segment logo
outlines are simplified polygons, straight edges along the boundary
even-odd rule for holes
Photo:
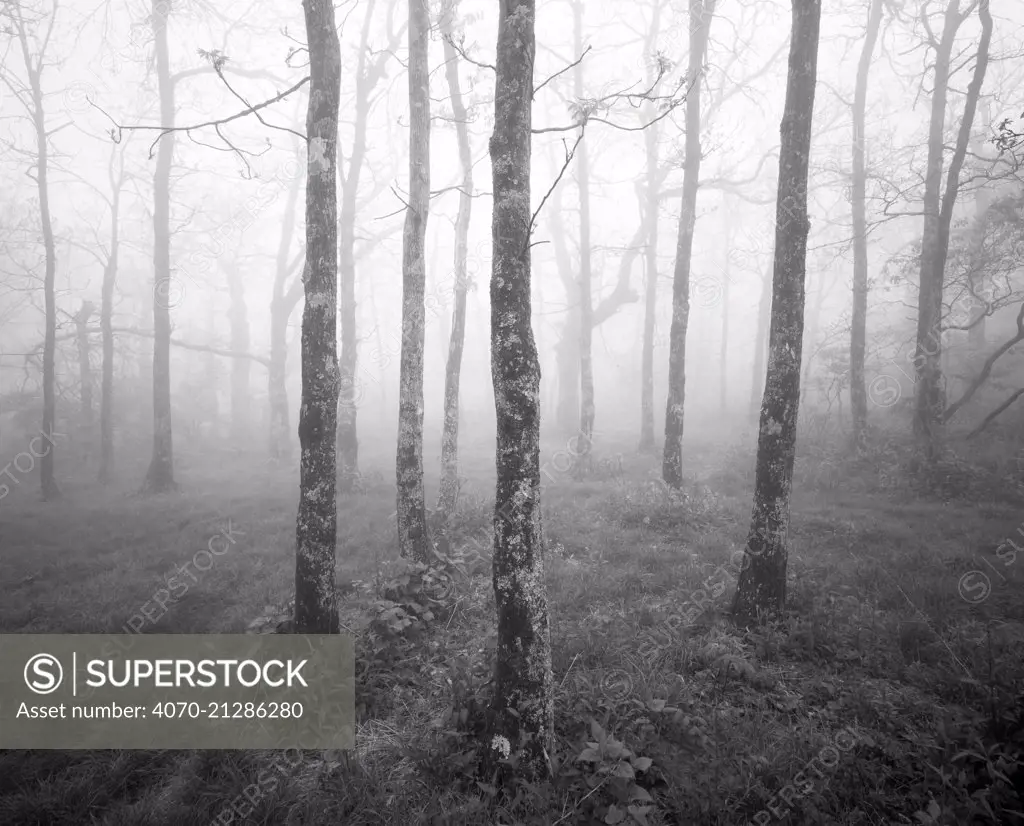
[[[44,695],[50,694],[59,688],[63,680],[63,669],[57,658],[49,654],[41,653],[35,655],[29,659],[25,666],[24,677],[26,684],[30,690],[37,694]]]

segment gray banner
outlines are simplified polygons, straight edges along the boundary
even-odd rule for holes
[[[0,749],[350,749],[354,747],[354,641],[346,635],[75,635],[17,634],[0,636]]]

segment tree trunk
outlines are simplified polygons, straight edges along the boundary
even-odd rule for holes
[[[850,350],[850,388],[854,446],[858,452],[867,447],[867,396],[865,380],[866,324],[868,288],[866,209],[865,127],[867,86],[872,58],[882,19],[882,0],[872,0],[856,78],[853,113],[852,166],[851,199],[854,265],[853,270],[853,295]]]
[[[403,233],[403,284],[398,443],[396,457],[398,539],[401,556],[424,562],[432,558],[427,528],[423,474],[423,398],[425,323],[425,240],[429,208],[429,70],[428,66],[429,14],[426,0],[409,0],[409,54],[410,152],[409,158],[410,194]]]
[[[969,262],[970,267],[969,280],[971,290],[977,295],[984,295],[985,279],[984,266],[984,243],[989,215],[988,211],[992,201],[992,192],[987,188],[979,185],[974,194],[974,217],[971,232],[971,242]],[[986,344],[986,308],[973,301],[969,319],[968,343],[973,362],[984,351]],[[977,146],[973,154],[983,157],[983,147]]]
[[[786,600],[787,539],[800,391],[800,374],[804,316],[804,287],[809,222],[807,212],[807,186],[821,10],[820,0],[794,0],[792,10],[792,31],[786,96],[781,127],[780,165],[776,215],[776,236],[768,370],[760,417],[753,511],[747,545],[746,563],[740,574],[732,607],[735,620],[748,626],[762,615],[782,612]]]
[[[358,462],[358,402],[362,396],[357,387],[358,354],[355,243],[357,201],[361,172],[365,157],[369,108],[369,94],[376,82],[367,72],[368,40],[375,2],[369,0],[365,12],[356,69],[356,91],[353,141],[347,173],[343,178],[339,225],[340,247],[340,286],[339,305],[341,330],[340,379],[340,396],[338,420],[338,436],[339,488],[342,493],[351,493],[359,477]]]
[[[291,457],[292,441],[289,423],[290,418],[287,394],[287,325],[292,312],[302,295],[302,278],[298,279],[286,290],[287,279],[290,275],[289,258],[302,176],[296,175],[292,181],[286,200],[281,232],[276,258],[274,287],[270,310],[270,364],[268,368],[269,438],[269,452],[272,459],[285,460]]]
[[[654,348],[657,308],[658,256],[659,180],[659,129],[656,123],[645,129],[646,161],[646,178],[644,220],[648,229],[645,248],[645,271],[646,275],[641,374],[641,431],[639,447],[640,451],[650,453],[655,452],[654,389]],[[656,4],[654,8],[659,9],[661,4]]]
[[[920,265],[917,332],[915,353],[916,387],[914,431],[929,460],[936,458],[938,432],[945,403],[941,364],[942,306],[945,266],[948,249],[950,224],[959,186],[959,177],[970,136],[970,132],[987,65],[992,26],[988,0],[980,0],[978,7],[983,29],[973,76],[967,91],[964,112],[947,176],[945,192],[941,192],[944,146],[944,126],[951,60],[956,34],[973,5],[964,14],[959,11],[959,0],[950,0],[945,13],[941,41],[931,40],[936,52],[923,207],[925,212]]]
[[[233,359],[231,378],[231,421],[232,439],[237,446],[245,448],[250,444],[251,426],[249,414],[250,379],[251,365],[250,359]],[[228,283],[230,303],[229,318],[231,333],[230,350],[241,353],[248,352],[250,347],[250,331],[243,279],[237,267],[232,267],[228,273]]]
[[[684,426],[686,343],[690,304],[690,274],[701,157],[701,112],[700,107],[703,67],[716,0],[689,0],[689,53],[685,122],[685,158],[683,188],[673,283],[673,297],[669,352],[668,389],[662,474],[665,482],[677,490],[682,485],[682,443]]]
[[[94,413],[93,396],[93,382],[88,323],[95,310],[93,303],[89,301],[84,301],[79,311],[74,317],[79,365],[80,397],[80,415],[82,432],[87,442],[87,451],[91,454],[93,444]]]
[[[583,135],[578,148],[577,186],[580,212],[579,324],[580,342],[580,397],[579,426],[573,463],[574,475],[578,476],[590,468],[595,411],[595,398],[592,353],[593,320],[590,227],[590,198],[589,163],[587,141]],[[579,0],[574,0],[573,6],[574,26],[574,54],[583,55],[583,3]],[[583,100],[584,95],[582,62],[578,62],[574,71],[574,93],[577,100]],[[585,130],[585,122],[580,128]]]
[[[516,0],[516,4],[500,3],[497,47],[494,130],[489,146],[492,169],[493,213],[492,222],[493,268],[490,287],[491,315],[491,363],[497,427],[493,578],[497,615],[497,645],[492,708],[492,738],[486,744],[491,762],[503,756],[498,750],[504,743],[524,753],[516,773],[528,779],[548,776],[546,755],[552,753],[554,726],[553,683],[540,502],[539,398],[540,366],[531,323],[530,185],[533,69],[535,50],[535,0]]]
[[[757,329],[755,341],[754,362],[751,392],[750,417],[751,423],[758,421],[765,387],[766,371],[765,363],[772,309],[772,294],[771,269],[767,268],[761,280],[762,286],[758,308]],[[773,244],[772,254],[770,260],[774,262],[775,254],[775,248]]]
[[[552,197],[552,207],[549,217],[551,225],[551,238],[559,277],[564,288],[566,308],[564,320],[555,349],[558,395],[556,414],[557,428],[560,434],[570,434],[576,432],[579,424],[580,402],[580,312],[576,299],[578,287],[573,276],[573,268],[565,240],[566,234],[563,217],[562,187],[555,187]]]
[[[45,333],[43,356],[43,397],[42,430],[47,446],[41,458],[40,469],[41,494],[44,500],[56,499],[60,494],[55,475],[55,445],[54,432],[56,417],[55,371],[56,337],[56,298],[55,293],[56,253],[49,199],[48,177],[49,171],[48,144],[41,76],[44,63],[42,54],[33,62],[24,28],[24,21],[18,18],[18,29],[31,95],[31,112],[35,134],[37,155],[36,177],[45,259],[44,291]]]
[[[154,336],[153,351],[153,453],[144,484],[146,490],[157,493],[176,489],[173,472],[173,454],[170,365],[170,338],[171,330],[170,307],[173,302],[170,263],[170,175],[173,159],[175,132],[167,132],[159,141],[154,178],[154,266],[153,299]],[[151,20],[153,28],[160,107],[161,127],[173,128],[175,116],[174,86],[171,78],[167,31],[169,6],[161,0],[153,0]]]
[[[723,290],[722,294],[721,337],[721,343],[719,363],[719,387],[720,391],[719,406],[723,421],[728,414],[728,356],[730,308],[729,304],[730,296],[730,266],[731,260],[730,233],[728,224],[724,230],[725,253],[722,271]]]
[[[337,529],[336,475],[336,434],[339,388],[337,354],[337,142],[341,71],[340,47],[332,0],[303,0],[310,68],[310,87],[306,126],[307,141],[306,214],[306,263],[304,271],[305,302],[302,320],[302,401],[299,414],[300,468],[300,494],[296,525],[295,632],[301,634],[335,634],[340,631],[335,574]]]
[[[440,20],[447,81],[452,104],[460,162],[463,174],[455,232],[455,268],[454,305],[445,376],[444,419],[442,436],[441,477],[438,507],[441,513],[441,528],[446,531],[448,519],[456,507],[459,493],[458,461],[459,405],[460,379],[466,328],[468,235],[472,205],[473,189],[472,162],[467,124],[467,112],[464,105],[460,86],[458,56],[451,42],[454,4],[443,11]]]
[[[112,189],[111,214],[111,235],[110,250],[102,281],[100,321],[102,333],[102,364],[100,414],[100,464],[98,476],[100,483],[107,484],[112,480],[114,455],[113,422],[113,379],[114,343],[112,326],[113,320],[113,301],[118,267],[119,247],[119,213],[121,189],[124,179],[123,154],[120,161],[120,175],[116,180],[111,176]]]
[[[656,327],[658,264],[658,224],[660,205],[660,187],[663,177],[660,170],[659,124],[655,121],[657,110],[648,104],[644,108],[644,120],[650,124],[644,131],[646,162],[645,186],[642,190],[641,210],[646,231],[644,253],[645,280],[641,367],[641,430],[638,450],[644,453],[655,453],[654,390],[654,346]],[[652,16],[646,37],[644,50],[648,63],[648,82],[652,89],[658,76],[656,43],[660,32],[662,3],[654,2],[652,9]]]

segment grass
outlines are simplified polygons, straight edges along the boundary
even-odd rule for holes
[[[667,493],[657,482],[658,462],[608,438],[603,455],[624,454],[621,472],[609,461],[597,478],[578,480],[554,471],[543,492],[555,682],[559,777],[543,788],[525,789],[516,805],[466,773],[496,637],[488,566],[477,562],[439,616],[413,637],[388,634],[375,619],[379,585],[401,567],[395,557],[393,476],[383,461],[366,478],[363,493],[339,500],[338,580],[343,592],[342,623],[359,639],[357,748],[351,753],[193,752],[0,752],[0,824],[22,825],[365,824],[559,823],[854,824],[1020,822],[1024,765],[1019,714],[1024,680],[1024,560],[1006,564],[993,551],[1024,520],[1024,502],[1004,467],[982,470],[951,460],[937,479],[906,472],[907,455],[894,441],[860,464],[820,441],[803,450],[797,464],[790,547],[787,617],[755,631],[738,632],[725,616],[735,579],[729,556],[743,544],[751,510],[751,450],[695,439],[688,445],[690,477],[679,494]],[[0,505],[4,561],[0,629],[5,633],[116,633],[134,617],[145,617],[141,633],[243,632],[253,620],[281,608],[292,587],[297,475],[237,456],[184,459],[187,487],[177,494],[142,498],[125,489],[100,492],[72,478],[59,505],[45,505],[20,488]],[[455,555],[491,524],[489,443],[462,447],[472,458],[451,545]],[[189,562],[229,520],[238,539],[178,600],[157,611],[152,603],[168,572]],[[600,769],[632,758],[638,785],[652,802],[627,812],[615,785]],[[982,602],[960,580],[973,569],[987,573],[992,589]],[[601,746],[589,762],[576,760],[590,739]]]

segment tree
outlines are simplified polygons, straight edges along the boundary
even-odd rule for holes
[[[593,327],[592,281],[590,232],[591,228],[589,154],[584,132],[582,129],[578,148],[579,160],[577,175],[577,187],[580,212],[579,289],[580,349],[579,369],[580,373],[580,395],[579,428],[574,459],[578,471],[587,466],[592,448],[595,408],[592,345]],[[583,55],[583,4],[581,0],[573,0],[574,34],[574,50],[577,55]],[[574,72],[574,93],[577,100],[582,100],[584,95],[582,60],[578,60]]]
[[[867,428],[867,393],[865,383],[866,324],[868,287],[866,214],[865,122],[867,87],[872,58],[881,23],[883,0],[872,0],[857,72],[853,108],[851,207],[852,212],[854,268],[853,277],[853,297],[850,344],[850,390],[854,444],[858,451],[866,448]]]
[[[493,191],[491,301],[491,364],[497,429],[493,577],[497,616],[497,646],[494,679],[491,760],[509,755],[505,747],[523,751],[519,769],[527,777],[543,777],[548,772],[546,756],[551,753],[554,726],[553,683],[540,502],[540,364],[531,323],[531,146],[535,19],[535,0],[516,0],[515,4],[501,2],[498,26],[494,129],[489,145]]]
[[[785,603],[788,528],[800,392],[807,240],[808,236],[807,187],[821,10],[821,0],[793,0],[791,41],[786,95],[781,126],[781,139],[768,371],[760,416],[753,511],[747,543],[747,563],[740,573],[732,608],[735,620],[746,625],[756,620],[759,614],[781,612]]]
[[[287,372],[287,330],[289,317],[303,295],[303,279],[301,275],[288,282],[302,263],[305,252],[303,243],[293,260],[289,262],[292,240],[295,230],[298,199],[302,177],[296,173],[290,182],[286,198],[281,230],[275,260],[275,273],[270,308],[270,348],[268,374],[269,425],[269,453],[272,459],[279,460],[290,457],[292,443],[289,431],[289,411],[286,382]]]
[[[444,419],[442,436],[441,475],[438,509],[441,513],[441,529],[446,530],[449,517],[456,507],[459,490],[458,467],[459,399],[461,368],[465,338],[468,280],[467,267],[468,235],[472,207],[473,189],[472,162],[467,123],[468,116],[461,91],[456,50],[452,41],[453,21],[456,11],[456,1],[448,0],[440,19],[444,53],[446,77],[451,99],[459,156],[463,177],[459,192],[459,204],[455,228],[454,272],[455,276],[453,313],[445,376]]]
[[[704,62],[716,0],[689,0],[689,54],[685,119],[685,158],[683,188],[673,283],[673,297],[669,349],[668,392],[662,474],[665,482],[675,489],[682,485],[682,447],[685,395],[685,358],[689,311],[690,274],[701,157],[701,87]]]
[[[960,11],[960,0],[948,0],[941,37],[936,39],[928,19],[928,4],[922,5],[921,18],[931,47],[935,52],[934,74],[923,206],[924,218],[921,247],[918,299],[918,318],[915,353],[916,383],[914,430],[928,458],[936,457],[936,432],[946,403],[941,370],[941,331],[946,262],[953,211],[960,184],[959,178],[969,142],[971,129],[987,66],[992,24],[988,0],[973,0],[966,10]],[[945,190],[941,189],[945,147],[944,134],[953,47],[958,29],[973,11],[976,5],[982,25],[982,35],[978,45],[974,72],[966,93],[965,107],[947,175]]]
[[[375,1],[369,0],[365,12],[356,67],[353,138],[347,169],[341,177],[341,192],[339,222],[339,251],[340,285],[339,305],[341,326],[340,385],[340,401],[338,423],[339,486],[342,493],[351,493],[358,478],[357,383],[356,379],[358,350],[356,291],[356,218],[361,205],[358,200],[359,188],[367,150],[367,133],[373,90],[386,75],[386,63],[397,47],[404,25],[390,35],[387,47],[375,53],[370,50],[369,39]],[[367,200],[371,200],[385,184],[382,179]]]
[[[425,240],[429,206],[429,130],[430,122],[428,48],[429,40],[429,12],[426,0],[409,0],[409,53],[410,153],[409,157],[410,197],[406,210],[403,234],[403,284],[398,445],[396,450],[397,514],[400,555],[425,562],[432,557],[427,527],[423,476],[423,385],[425,326]]]
[[[153,317],[154,322],[153,369],[153,452],[144,485],[145,490],[157,493],[174,490],[172,422],[170,376],[171,295],[170,226],[170,176],[173,159],[175,133],[171,130],[159,142],[154,177],[154,207],[153,211],[154,245]],[[167,33],[169,6],[164,0],[153,0],[151,20],[154,36],[156,72],[159,92],[160,122],[163,127],[173,127],[175,116],[175,85],[171,75]]]
[[[302,320],[302,400],[299,417],[300,461],[300,494],[296,526],[295,632],[302,634],[333,634],[339,631],[335,569],[337,527],[336,476],[336,434],[339,388],[337,353],[337,144],[341,73],[341,54],[332,0],[303,0],[310,68],[310,86],[306,124],[307,141],[306,216],[306,260],[303,278],[305,301]]]
[[[5,2],[0,13],[7,22],[6,31],[15,41],[27,75],[23,84],[1,68],[3,82],[25,110],[31,122],[35,142],[34,175],[39,201],[39,215],[45,258],[45,271],[43,284],[45,315],[45,337],[43,353],[43,398],[42,427],[48,446],[41,458],[40,473],[41,494],[46,501],[55,498],[61,494],[55,478],[55,446],[53,438],[56,414],[55,375],[56,329],[56,250],[49,198],[49,140],[53,130],[47,129],[42,78],[47,62],[47,52],[57,20],[58,4],[56,0],[48,12],[26,9],[20,2]]]

